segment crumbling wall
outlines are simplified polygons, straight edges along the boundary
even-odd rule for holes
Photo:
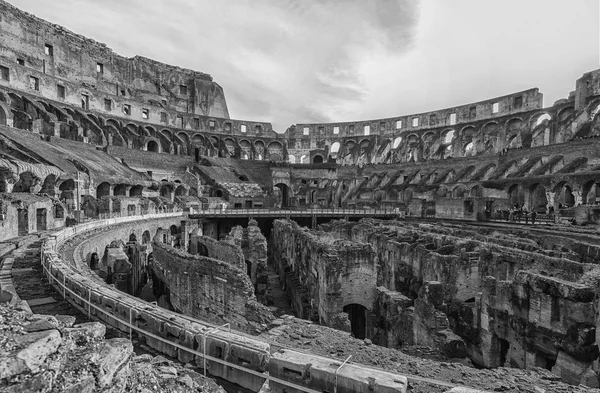
[[[161,281],[168,289],[170,304],[179,312],[197,318],[206,320],[216,324],[230,323],[232,327],[249,332],[254,333],[264,328],[263,324],[270,322],[274,317],[268,309],[256,301],[251,281],[243,270],[226,262],[215,259],[197,255],[193,255],[163,243],[156,237],[153,242],[153,262],[152,266],[155,277]]]
[[[334,238],[322,232],[308,230],[291,221],[276,219],[272,233],[273,237],[271,244],[271,257],[291,297],[295,311],[299,317],[319,321],[327,326],[332,318],[344,310],[344,307],[355,304],[363,307],[368,311],[372,310],[376,297],[376,286],[377,268],[374,255],[370,245]],[[367,336],[371,331],[370,321],[367,320]]]

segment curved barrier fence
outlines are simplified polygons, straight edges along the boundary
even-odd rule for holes
[[[194,361],[210,374],[254,391],[259,391],[266,381],[274,392],[358,392],[373,391],[386,393],[407,391],[407,377],[388,372],[292,350],[275,348],[253,337],[229,330],[227,325],[217,326],[166,310],[114,289],[94,275],[81,260],[73,264],[65,262],[57,251],[66,240],[91,230],[106,228],[110,226],[142,220],[171,218],[183,215],[183,212],[142,216],[133,216],[94,221],[59,231],[48,239],[42,248],[41,262],[50,283],[71,303],[94,319],[99,320],[130,335],[143,339],[148,346],[170,357],[175,357],[185,363]]]

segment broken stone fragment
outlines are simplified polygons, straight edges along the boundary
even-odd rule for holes
[[[56,352],[62,341],[60,334],[58,330],[51,330],[39,332],[29,333],[22,336],[15,340],[16,347],[23,347],[15,354],[0,358],[0,379],[7,378],[28,371],[37,373],[48,357],[50,355]]]
[[[49,391],[52,387],[52,382],[53,378],[51,372],[45,372],[38,375],[34,376],[30,378],[25,381],[16,384],[6,388],[2,392],[9,393],[36,392],[44,392]]]
[[[92,356],[92,363],[96,364],[98,368],[97,378],[98,386],[102,389],[108,387],[113,383],[113,379],[122,371],[129,372],[129,361],[133,353],[133,344],[129,340],[121,338],[115,338],[105,341],[100,351]]]
[[[73,326],[76,320],[77,319],[73,316],[67,315],[56,315],[55,317],[56,319],[62,327],[69,328]]]
[[[13,295],[9,292],[3,290],[1,291],[0,292],[0,304],[5,303],[9,303],[12,301]]]
[[[89,322],[76,325],[72,328],[68,328],[64,329],[64,336],[75,340],[81,338],[86,340],[95,339],[99,339],[104,337],[106,332],[106,326],[101,323],[97,322]]]
[[[96,385],[93,376],[86,376],[76,383],[68,387],[64,388],[63,393],[92,393],[96,391]]]
[[[24,328],[26,332],[35,332],[54,329],[58,328],[59,324],[56,318],[49,316],[44,316],[44,318],[32,322],[25,326]]]

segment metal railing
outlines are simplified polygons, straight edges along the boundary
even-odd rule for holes
[[[133,323],[133,311],[140,311],[144,306],[144,312],[157,317],[161,320],[168,321],[169,319],[163,315],[148,309],[151,304],[129,306],[129,316],[128,320],[120,317],[114,313],[106,310],[91,302],[92,286],[83,286],[88,282],[98,285],[99,283],[84,276],[84,281],[79,283],[87,290],[87,299],[69,288],[73,274],[83,274],[63,262],[56,252],[57,246],[68,238],[91,229],[100,228],[120,223],[125,223],[142,219],[155,218],[166,218],[178,215],[184,212],[174,212],[176,213],[157,214],[142,216],[117,217],[109,219],[102,223],[97,220],[76,226],[63,229],[57,234],[51,237],[51,242],[45,241],[42,246],[41,263],[45,274],[49,281],[65,299],[88,314],[88,318],[92,319],[92,309],[107,316],[109,320],[113,320],[118,329],[119,324],[129,328],[130,339],[134,330],[140,335],[156,340],[201,358],[206,366],[206,361],[211,361],[235,369],[253,376],[263,378],[265,382],[272,382],[308,393],[320,393],[319,391],[284,380],[270,376],[268,372],[259,372],[206,354],[206,337],[222,327],[184,316],[186,320],[193,320],[210,329],[204,333],[200,332],[203,337],[203,353],[157,335]],[[63,266],[70,270],[68,273],[52,262],[56,258],[61,261]],[[51,266],[62,273],[62,281],[49,270]],[[348,359],[336,370],[334,391],[337,391],[337,374],[349,359]],[[293,352],[314,356],[319,356],[295,350],[278,345],[277,346]],[[119,296],[109,296],[113,301],[118,302]],[[107,297],[105,293],[101,296]],[[241,337],[246,337],[242,333]],[[204,365],[205,373],[207,369]]]
[[[190,216],[254,216],[265,217],[308,216],[332,216],[347,217],[390,216],[398,216],[403,213],[393,209],[329,209],[325,208],[315,209],[249,209],[245,208],[243,209],[216,209],[198,210],[190,211]]]
[[[134,331],[138,332],[140,335],[149,337],[199,357],[203,359],[204,371],[206,376],[206,361],[208,360],[246,373],[253,376],[264,378],[266,382],[273,382],[308,393],[321,393],[321,392],[284,380],[268,375],[268,372],[259,372],[206,354],[161,337],[142,328],[132,323],[132,311],[135,308],[129,308],[129,321],[121,318],[116,315],[97,306],[87,299],[79,295],[67,287],[66,274],[63,277],[63,283],[51,273],[44,263],[43,269],[51,285],[58,286],[59,292],[63,294],[63,298],[67,300],[66,293],[82,302],[88,308],[88,317],[92,319],[91,310],[92,308],[98,312],[102,313],[112,319],[130,329],[130,340]],[[206,348],[206,337],[218,329],[218,327],[203,333],[204,345],[204,351]],[[92,293],[88,287],[88,293]],[[337,389],[337,378],[335,388]]]

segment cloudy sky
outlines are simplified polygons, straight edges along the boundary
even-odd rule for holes
[[[129,57],[137,54],[168,63],[208,73],[224,88],[231,117],[272,122],[277,131],[282,132],[292,124],[307,122],[346,121],[396,116],[444,108],[481,100],[539,86],[548,106],[574,89],[574,83],[584,72],[599,68],[600,13],[598,0],[224,0],[8,0],[13,4],[31,13],[106,44],[120,54]]]

